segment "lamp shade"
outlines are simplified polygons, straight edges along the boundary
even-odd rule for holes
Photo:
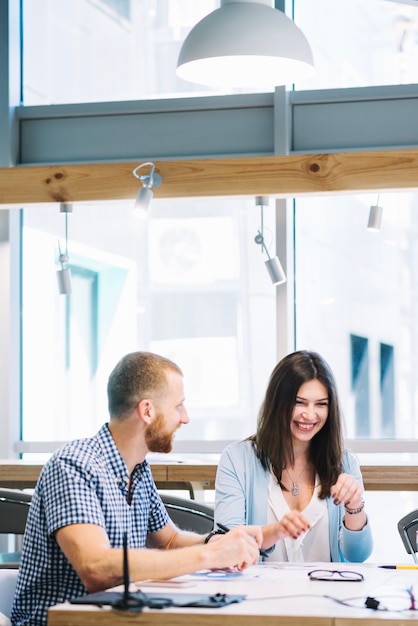
[[[369,217],[367,226],[367,230],[375,232],[379,231],[381,227],[383,208],[384,207],[377,205],[370,206]]]
[[[269,274],[273,284],[278,285],[286,282],[286,276],[284,271],[281,265],[279,258],[277,256],[268,259],[265,263]]]
[[[306,38],[296,24],[281,11],[272,7],[270,0],[222,0],[220,7],[201,20],[191,31],[185,40],[180,51],[177,68],[177,75],[184,80],[215,87],[271,87],[288,84],[307,77],[313,73],[314,65],[312,51]]]
[[[71,270],[66,267],[61,267],[63,269],[57,270],[57,274],[58,286],[59,294],[64,295],[68,295],[72,293],[71,276]]]
[[[143,187],[139,189],[137,194],[133,210],[134,214],[141,216],[146,215],[146,213],[153,197],[153,193],[151,188],[147,187]]]

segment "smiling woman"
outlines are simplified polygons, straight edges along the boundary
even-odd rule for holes
[[[268,550],[268,560],[289,561],[363,561],[369,557],[372,549],[371,531],[364,508],[362,477],[357,459],[344,449],[340,408],[334,376],[326,361],[316,352],[298,351],[283,358],[272,372],[259,416],[257,431],[252,437],[227,447],[221,456],[216,479],[215,522],[230,527],[240,524],[260,524],[263,528],[263,550]]]

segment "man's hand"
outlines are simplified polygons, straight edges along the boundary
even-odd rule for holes
[[[262,540],[262,532],[260,526],[237,526],[224,535],[216,535],[207,543],[207,550],[210,551],[210,569],[225,569],[223,568],[242,570],[249,566],[257,563],[259,559]]]

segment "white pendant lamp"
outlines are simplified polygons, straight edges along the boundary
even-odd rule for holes
[[[191,31],[185,40],[180,51],[177,68],[177,75],[182,79],[207,86],[236,88],[269,87],[290,84],[307,77],[313,73],[314,67],[313,56],[309,43],[302,32],[291,19],[281,11],[272,7],[270,0],[221,0],[221,6],[201,20]]]

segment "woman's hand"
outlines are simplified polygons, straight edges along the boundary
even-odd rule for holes
[[[330,492],[334,502],[337,505],[344,504],[347,508],[356,509],[362,505],[362,499],[363,491],[361,486],[353,476],[348,474],[343,473],[339,475],[336,483],[331,487]]]
[[[364,508],[363,491],[361,486],[357,480],[351,475],[341,473],[336,482],[331,488],[330,492],[335,505],[344,504],[346,513],[344,520],[344,524],[347,529],[355,531],[361,531],[367,523],[367,516]]]
[[[270,547],[275,543],[281,539],[288,537],[296,539],[303,533],[310,529],[311,525],[301,512],[295,509],[293,509],[284,515],[281,520],[275,523],[266,525],[262,528],[263,532],[263,543],[262,547],[266,549]]]

